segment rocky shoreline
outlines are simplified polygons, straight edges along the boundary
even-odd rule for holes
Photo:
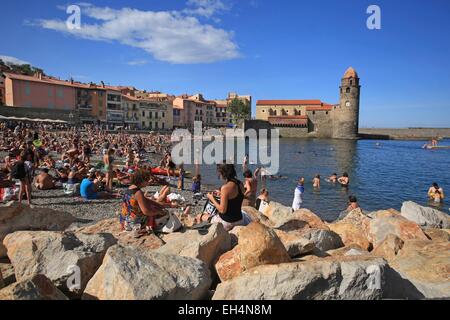
[[[163,299],[264,300],[295,300],[299,299],[332,300],[354,299],[359,300],[388,299],[450,299],[450,217],[440,211],[420,206],[412,202],[405,202],[400,213],[392,209],[363,214],[358,208],[339,221],[328,224],[306,208],[294,212],[288,207],[272,202],[264,213],[248,207],[242,209],[252,217],[253,222],[245,227],[237,227],[227,233],[221,225],[212,225],[206,230],[185,229],[181,232],[165,235],[152,234],[136,239],[129,233],[121,231],[116,218],[110,218],[86,225],[78,226],[76,217],[66,212],[42,208],[31,208],[13,203],[0,206],[0,273],[0,300],[46,299],[143,300]],[[79,270],[79,282],[74,281],[75,269]],[[191,221],[182,220],[188,227]]]

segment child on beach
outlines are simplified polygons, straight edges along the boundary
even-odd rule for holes
[[[192,186],[191,190],[194,194],[202,192],[201,191],[201,175],[197,174],[193,179]]]
[[[179,171],[178,186],[178,190],[180,191],[184,190],[184,184],[185,172],[183,163],[179,165]]]

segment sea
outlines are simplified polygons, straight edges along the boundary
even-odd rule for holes
[[[279,202],[287,206],[291,206],[298,179],[303,176],[306,180],[303,206],[309,209],[327,221],[334,221],[348,205],[348,196],[355,195],[364,211],[373,211],[392,208],[400,210],[404,201],[413,201],[425,206],[432,206],[449,214],[450,199],[439,205],[428,201],[427,192],[432,183],[436,181],[450,196],[450,149],[429,150],[421,148],[428,141],[370,140],[360,140],[356,141],[325,139],[290,139],[284,138],[279,140],[279,170],[275,179],[267,179],[266,184],[271,200]],[[214,165],[201,165],[199,169],[202,176],[202,184],[209,185],[213,188],[219,188],[222,183]],[[350,178],[350,188],[344,188],[339,185],[326,182],[326,178],[335,173],[342,175],[346,171]],[[316,190],[312,186],[312,180],[318,173],[321,177],[321,188]],[[243,180],[241,164],[236,164],[239,179]],[[439,145],[450,146],[450,140],[442,140]],[[250,165],[250,169],[254,170],[261,165],[256,162]],[[185,166],[194,174],[195,166]],[[246,141],[246,153],[252,147]],[[272,150],[269,145],[268,152]],[[204,143],[204,148],[208,145]]]

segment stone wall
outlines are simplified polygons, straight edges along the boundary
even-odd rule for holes
[[[399,129],[367,128],[360,128],[359,131],[361,138],[373,139],[377,139],[412,140],[428,140],[434,137],[446,138],[450,138],[450,128],[407,128]]]

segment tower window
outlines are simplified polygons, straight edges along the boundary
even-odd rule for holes
[[[353,80],[350,80],[350,86],[354,85],[353,84]]]
[[[347,88],[346,91],[346,93],[350,93],[350,88]]]

